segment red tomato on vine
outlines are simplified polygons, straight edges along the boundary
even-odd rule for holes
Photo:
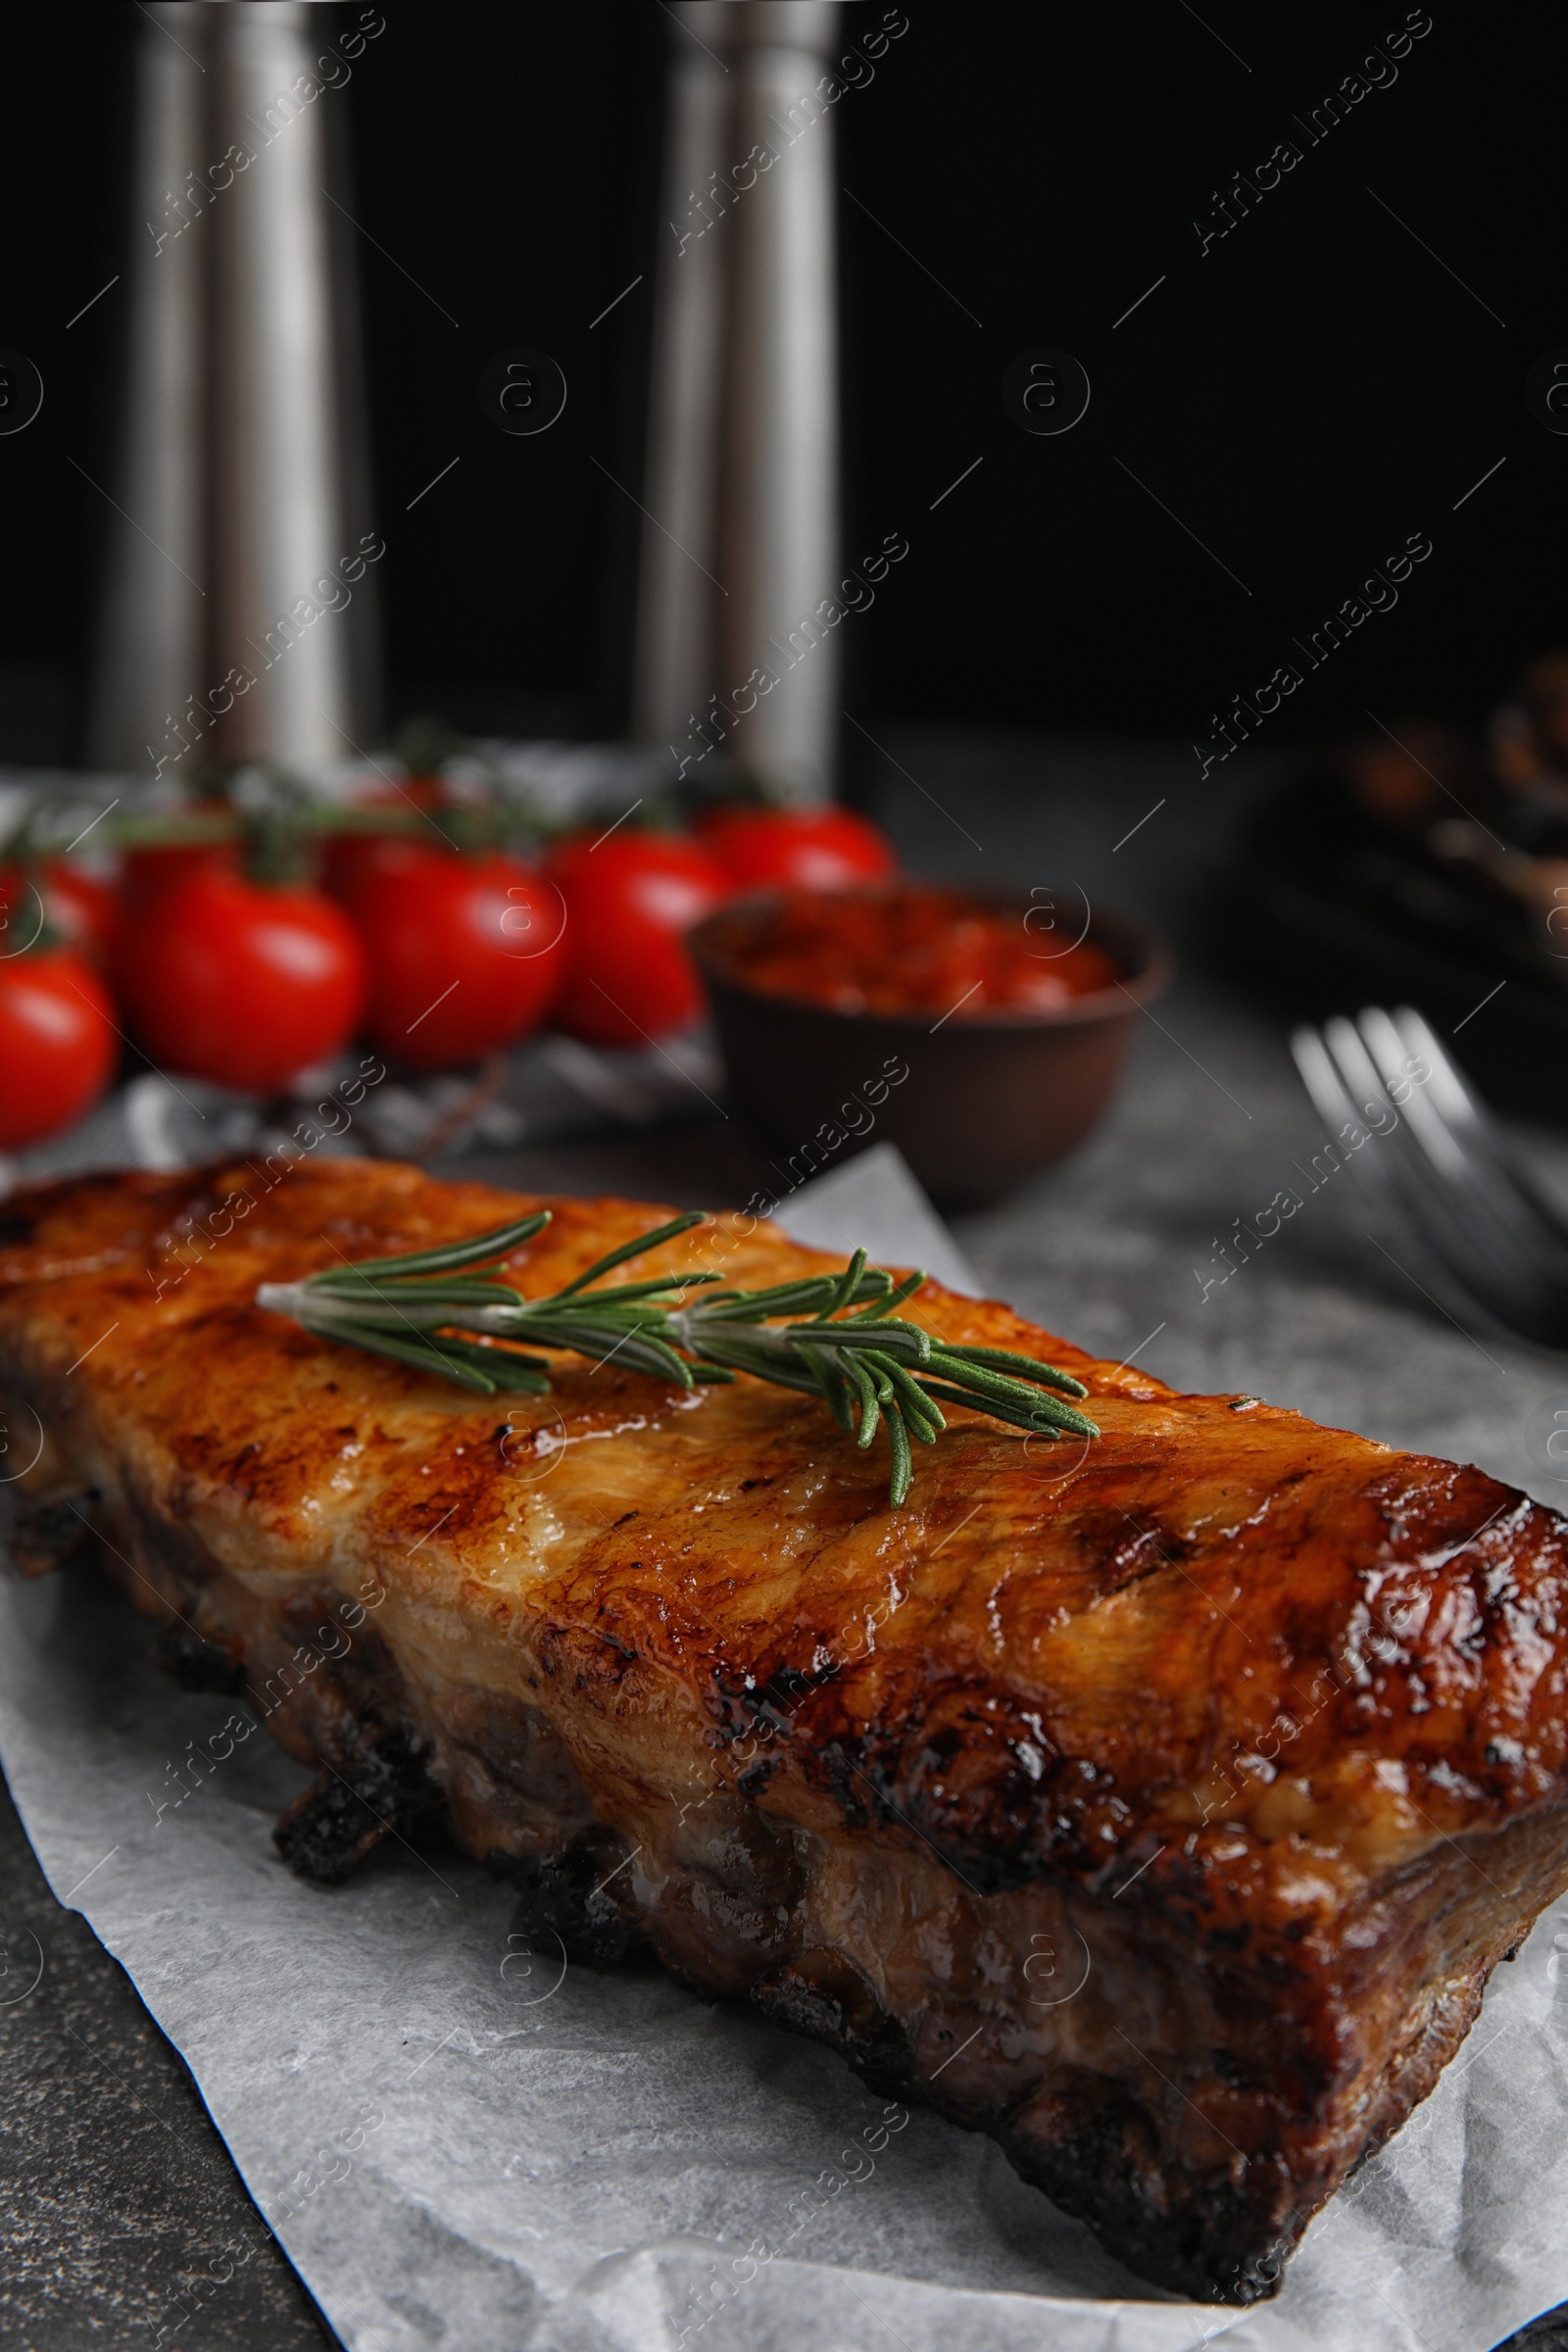
[[[320,848],[320,881],[322,889],[352,910],[361,884],[383,872],[405,870],[429,849],[441,847],[434,825],[421,824],[416,832],[380,833],[346,830],[325,835]],[[381,790],[367,796],[358,806],[432,813],[442,806],[443,794],[438,781],[415,777],[404,786]]]
[[[0,955],[0,1149],[15,1150],[42,1139],[76,1120],[101,1096],[115,1070],[118,1049],[112,1004],[100,978],[80,954],[67,945]]]
[[[209,864],[164,885],[129,907],[120,938],[116,979],[140,1041],[156,1063],[247,1093],[273,1093],[342,1049],[358,1026],[367,994],[364,951],[344,911],[314,889],[256,883]]]
[[[37,939],[44,927],[99,968],[107,965],[119,908],[119,895],[111,882],[65,858],[45,860],[34,878],[13,863],[0,868],[0,955]]]
[[[559,990],[565,962],[563,896],[526,863],[497,853],[468,856],[403,842],[404,857],[361,875],[351,905],[367,956],[369,979],[368,1033],[380,1052],[421,1070],[465,1063],[515,1043],[541,1025]]]
[[[701,983],[682,943],[684,934],[732,893],[735,884],[706,850],[687,837],[628,829],[593,841],[585,834],[559,845],[544,870],[560,886],[566,907],[566,974],[556,1016],[561,1026],[583,1041],[610,1046],[634,1046],[677,1032],[696,1019],[704,1004]]]
[[[725,869],[735,884],[746,889],[791,886],[834,890],[892,874],[898,867],[891,842],[865,818],[845,808],[829,807],[783,809],[721,807],[699,821],[699,839]]]

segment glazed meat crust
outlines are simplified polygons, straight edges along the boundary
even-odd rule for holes
[[[935,1334],[1043,1354],[1085,1379],[1102,1438],[1045,1444],[957,1409],[894,1512],[881,1451],[859,1452],[816,1402],[751,1382],[692,1393],[564,1357],[551,1396],[481,1398],[311,1336],[251,1304],[258,1283],[482,1230],[533,1203],[383,1164],[268,1162],[168,1177],[89,1178],[18,1195],[0,1208],[0,1384],[44,1430],[15,1554],[36,1571],[93,1528],[131,1597],[164,1620],[171,1663],[188,1675],[248,1680],[259,1713],[322,1777],[277,1831],[295,1867],[330,1876],[420,1810],[440,1805],[456,1838],[515,1880],[540,1930],[599,1965],[645,1937],[685,1980],[829,2040],[879,2085],[998,2134],[1015,2163],[1152,2278],[1203,2297],[1266,2295],[1311,2213],[1429,2090],[1474,2016],[1491,1970],[1568,1883],[1565,1523],[1475,1470],[1397,1452],[1244,1397],[1186,1396],[933,1284],[913,1303]],[[524,1291],[551,1290],[669,1211],[643,1203],[558,1200],[550,1229],[511,1261]],[[718,1217],[661,1257],[758,1284],[833,1262],[753,1220]]]

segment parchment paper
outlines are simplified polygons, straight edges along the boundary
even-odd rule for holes
[[[1240,2352],[1482,2352],[1568,2293],[1568,2037],[1557,1948],[1568,1954],[1568,1908],[1544,1919],[1514,1964],[1498,1968],[1479,2023],[1433,2097],[1314,2223],[1276,2301],[1245,2313],[1194,2307],[1152,2290],[1016,2177],[990,2141],[874,2097],[830,2053],[777,2032],[741,2007],[710,2005],[654,1971],[597,1976],[515,1933],[511,1893],[441,1844],[391,1846],[346,1888],[320,1891],[288,1875],[268,1837],[274,1815],[305,1779],[233,1700],[180,1693],[150,1665],[150,1631],[92,1570],[0,1587],[0,1757],[33,1846],[59,1897],[84,1914],[179,2049],[268,2223],[353,2352],[1183,2352],[1222,2336]],[[872,1152],[796,1198],[787,1219],[800,1237],[832,1242],[843,1221],[880,1254],[942,1267],[906,1170]],[[183,2341],[221,2341],[224,2286],[257,2240],[213,2245],[208,2282],[170,2300],[168,2335],[200,2303]]]

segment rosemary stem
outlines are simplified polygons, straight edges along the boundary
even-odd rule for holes
[[[840,1273],[808,1276],[756,1291],[722,1287],[711,1273],[677,1273],[617,1285],[602,1278],[704,1221],[692,1211],[617,1247],[551,1297],[527,1298],[503,1262],[549,1223],[549,1211],[537,1211],[489,1233],[377,1261],[334,1266],[294,1283],[261,1285],[255,1300],[329,1343],[353,1346],[482,1393],[549,1391],[550,1363],[517,1351],[515,1343],[583,1356],[596,1371],[610,1365],[685,1390],[743,1374],[818,1399],[864,1449],[885,1426],[890,1448],[890,1502],[902,1506],[913,1477],[911,1440],[932,1446],[947,1425],[941,1405],[953,1404],[1039,1435],[1100,1435],[1097,1425],[1063,1399],[1088,1396],[1084,1384],[1058,1368],[1007,1350],[942,1341],[895,1312],[925,1281],[918,1272],[896,1281],[858,1250]]]

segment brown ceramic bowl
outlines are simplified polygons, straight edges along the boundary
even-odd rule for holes
[[[736,960],[751,928],[776,906],[780,893],[732,901],[694,929],[686,939],[708,990],[734,1103],[774,1152],[776,1167],[792,1187],[875,1140],[895,1142],[933,1200],[954,1207],[991,1202],[1072,1151],[1093,1129],[1111,1101],[1138,1014],[1169,986],[1174,966],[1159,941],[1124,917],[1094,912],[1086,936],[1120,967],[1120,985],[1075,998],[1058,1009],[995,1012],[933,1024],[929,1016],[842,1011],[808,1001],[763,992],[747,981]],[[1023,892],[971,890],[966,897],[1023,919],[1033,903]]]

